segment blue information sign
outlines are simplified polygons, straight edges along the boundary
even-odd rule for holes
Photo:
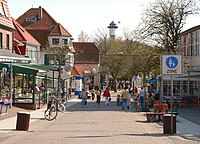
[[[166,62],[166,66],[169,68],[176,68],[178,64],[178,59],[176,57],[172,56],[171,56],[167,58]]]
[[[181,55],[163,55],[162,58],[162,74],[165,75],[178,75],[182,74],[182,66]]]

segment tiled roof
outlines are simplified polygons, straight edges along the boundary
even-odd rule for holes
[[[73,46],[75,50],[78,54],[75,55],[75,64],[98,64],[99,62],[99,50],[93,42],[73,42]]]
[[[37,18],[37,21],[35,22],[27,21],[28,18],[30,18],[30,19],[34,17],[38,18],[39,11],[39,8],[31,8],[17,19],[17,22],[22,25],[25,29],[30,30],[48,30],[50,31],[54,29],[54,28],[57,24],[57,22],[48,14],[44,8],[42,8],[42,19],[38,20]]]
[[[48,31],[40,30],[34,31],[36,30],[28,30],[28,32],[42,45],[40,46],[44,46],[46,43],[47,41],[48,43],[48,36],[50,32]]]
[[[92,68],[90,66],[86,65],[83,65],[79,66],[73,66],[72,69],[71,74],[74,75],[82,75],[83,76],[84,75],[91,74]]]
[[[16,31],[14,33],[14,37],[19,40],[28,42],[32,44],[39,45],[41,44],[28,32],[28,31],[21,26],[18,22],[13,19],[13,23],[16,29]]]
[[[64,29],[62,25],[57,23],[47,12],[44,8],[38,7],[40,8],[31,8],[17,19],[17,22],[23,26],[41,45],[41,49],[48,41],[48,37],[51,33],[51,35],[63,36],[67,36],[71,37],[71,35],[68,31]],[[42,17],[43,18],[39,19],[39,13],[41,9],[42,11]],[[31,18],[36,18],[35,21],[31,22]]]
[[[64,36],[71,37],[71,35],[62,25],[58,23],[55,28],[54,28],[50,34],[50,36]]]

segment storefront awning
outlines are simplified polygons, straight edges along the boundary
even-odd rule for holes
[[[13,70],[11,70],[15,73],[30,74],[35,74],[39,72],[39,70],[35,69],[33,69],[21,66],[22,65],[12,64],[12,66]],[[6,67],[8,70],[10,68],[10,64],[7,64],[4,63],[0,64],[0,69],[3,69],[1,68]]]
[[[14,54],[16,53],[11,53],[10,51],[2,49],[0,49],[0,62],[3,63],[12,63],[10,62],[15,63],[30,63],[31,61],[31,59],[23,56],[22,55]]]
[[[22,66],[33,68],[42,70],[47,71],[58,71],[59,67],[58,69],[58,66],[49,65],[37,64],[22,64]]]

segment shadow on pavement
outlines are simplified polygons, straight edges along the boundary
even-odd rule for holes
[[[135,134],[120,134],[106,135],[95,135],[97,136],[94,135],[80,136],[66,137],[69,138],[81,138],[79,139],[88,138],[96,138],[101,137],[99,138],[104,137],[116,137],[124,135],[129,136],[133,137],[132,136],[136,137],[141,136],[141,137],[145,136],[156,137],[161,137],[166,136],[166,134],[154,133],[145,133],[137,134],[139,133]]]

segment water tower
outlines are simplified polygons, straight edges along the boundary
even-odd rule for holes
[[[111,38],[115,38],[115,34],[116,36],[115,32],[118,27],[114,22],[113,20],[108,27],[109,29],[109,33]]]

